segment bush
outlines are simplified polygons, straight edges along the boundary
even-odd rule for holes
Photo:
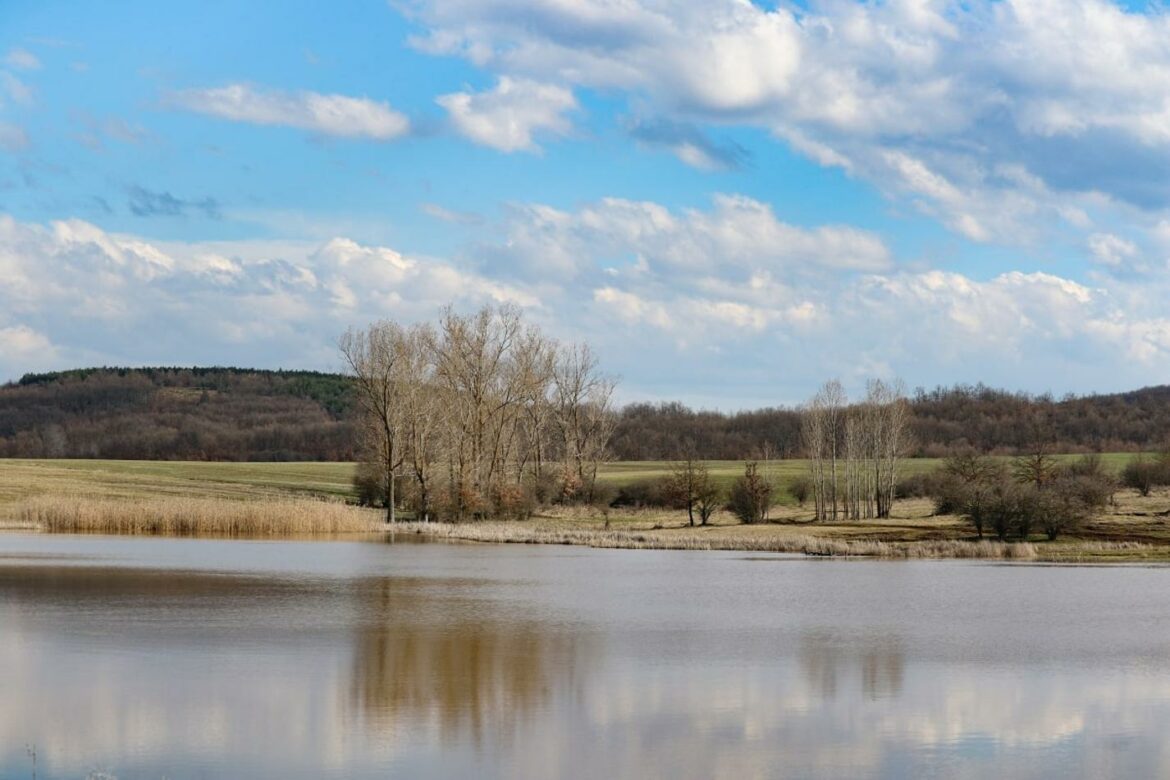
[[[661,508],[667,507],[672,503],[669,488],[669,479],[665,477],[642,479],[617,487],[612,505],[625,507],[644,508],[648,507]]]
[[[787,491],[790,496],[795,499],[800,507],[804,507],[806,502],[813,492],[813,484],[811,479],[805,475],[792,480],[787,487]]]
[[[495,517],[500,518],[519,520],[526,520],[532,515],[536,508],[536,501],[532,492],[523,485],[511,482],[494,485],[490,491],[490,496],[492,513]]]
[[[735,481],[730,491],[728,509],[747,525],[766,521],[772,500],[772,487],[758,471],[757,464],[748,462],[745,467],[745,473]]]
[[[941,515],[963,514],[967,505],[978,486],[985,483],[975,482],[968,482],[956,476],[944,473],[939,475],[932,486],[930,496],[934,502],[934,514]]]
[[[899,499],[922,498],[932,498],[937,496],[944,483],[951,481],[950,476],[941,470],[906,475],[895,484],[895,497]]]
[[[352,483],[357,494],[357,499],[360,506],[369,507],[385,506],[387,499],[387,486],[385,476],[378,465],[363,462],[358,465],[353,477]]]
[[[1152,460],[1147,460],[1143,455],[1139,455],[1127,463],[1122,472],[1121,479],[1124,486],[1137,490],[1141,496],[1149,496],[1153,487],[1166,484],[1170,482],[1167,478],[1167,473],[1170,469],[1166,465],[1166,459]]]

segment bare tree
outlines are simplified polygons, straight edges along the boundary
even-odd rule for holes
[[[443,425],[446,420],[446,394],[437,386],[432,358],[436,335],[429,325],[416,325],[408,330],[403,341],[403,350],[401,361],[402,400],[401,405],[404,426],[406,454],[405,458],[417,489],[416,517],[427,523],[430,519],[433,498],[434,464],[442,443]]]
[[[575,479],[579,490],[591,498],[599,464],[605,459],[609,440],[616,424],[616,417],[612,408],[612,396],[616,384],[614,379],[600,373],[597,359],[587,344],[577,344],[562,348],[554,372],[553,399],[555,424],[558,430],[567,477]]]
[[[405,386],[399,373],[403,360],[405,334],[400,326],[390,321],[380,321],[363,330],[349,329],[340,339],[339,348],[355,381],[356,395],[362,414],[361,429],[366,451],[379,466],[385,477],[387,488],[387,522],[392,523],[396,520],[395,476],[404,459],[403,434],[403,398]]]
[[[667,489],[673,503],[687,510],[689,526],[695,526],[695,508],[700,499],[700,491],[711,481],[705,464],[698,460],[692,450],[688,450],[683,459],[673,464],[667,482]]]
[[[849,406],[843,387],[835,380],[825,384],[802,411],[802,437],[809,462],[811,491],[818,520],[836,520],[840,515],[855,520],[890,516],[898,474],[898,465],[908,448],[910,420],[910,411],[900,384],[891,385],[878,380],[869,383],[867,395],[863,402]]]
[[[844,422],[847,399],[844,389],[839,381],[833,380],[825,383],[805,409],[802,432],[810,461],[815,498],[817,520],[837,519],[839,511],[839,474],[844,446]]]

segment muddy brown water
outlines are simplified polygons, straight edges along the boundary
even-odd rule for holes
[[[31,778],[34,745],[38,778],[639,778],[1170,777],[1170,569],[1162,567],[1071,567],[951,561],[830,561],[745,553],[604,550],[526,545],[391,544],[368,542],[257,542],[0,534],[0,779]]]

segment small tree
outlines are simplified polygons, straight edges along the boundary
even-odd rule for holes
[[[692,528],[695,524],[695,508],[699,498],[700,487],[711,480],[706,465],[691,455],[687,455],[684,459],[674,464],[667,485],[667,492],[672,503],[679,508],[686,508],[689,524]]]
[[[728,508],[734,514],[745,524],[755,524],[766,520],[771,503],[772,486],[768,482],[759,472],[756,462],[747,462],[744,475],[737,479],[730,492]]]
[[[702,476],[696,492],[696,500],[695,507],[699,514],[700,524],[704,526],[708,525],[711,518],[718,509],[722,498],[722,491],[711,477],[704,464]]]

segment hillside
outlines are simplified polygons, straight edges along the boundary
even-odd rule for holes
[[[263,371],[235,368],[102,368],[27,375],[17,382],[0,387],[0,457],[247,461],[350,460],[355,456],[348,378],[340,375],[305,371]],[[1170,442],[1170,386],[1151,387],[1127,393],[1053,399],[972,386],[918,390],[911,399],[917,455],[940,456],[968,447],[1001,455],[1027,448],[1040,431],[1054,450],[1115,452],[1158,449]],[[693,410],[679,403],[629,405],[623,409],[611,446],[616,460],[669,460],[691,445],[703,458],[728,461],[750,457],[790,457],[799,454],[799,416],[794,409],[776,408],[730,413]]]
[[[347,417],[350,401],[347,379],[338,375],[301,371],[262,371],[232,368],[103,368],[24,376],[20,381],[0,388],[0,457],[48,457],[177,460],[293,461],[298,460],[353,460],[353,429]]]

